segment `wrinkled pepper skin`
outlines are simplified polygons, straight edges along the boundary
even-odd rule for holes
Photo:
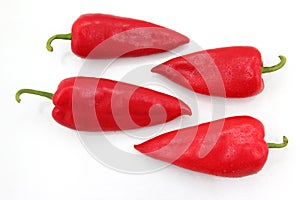
[[[59,85],[56,92],[50,98],[55,106],[52,112],[53,118],[60,124],[69,128],[81,131],[111,131],[133,129],[163,123],[169,121],[181,115],[191,115],[191,111],[189,107],[180,100],[172,96],[139,86],[102,78],[80,77],[72,77],[62,80]],[[26,89],[18,91],[17,98],[23,93],[31,93]],[[34,95],[40,92],[32,92]],[[44,94],[38,94],[44,96]]]
[[[72,30],[71,46],[73,53],[82,58],[105,58],[142,56],[167,51],[189,42],[189,38],[179,33],[167,28],[148,22],[140,20],[116,16],[104,14],[83,14],[73,23]],[[102,48],[95,49],[100,43],[107,42]],[[121,56],[122,51],[126,51]]]
[[[184,168],[212,175],[227,177],[241,177],[250,175],[256,173],[262,169],[268,157],[268,145],[264,140],[264,125],[258,120],[248,116],[237,116],[233,117],[225,118],[224,124],[217,141],[207,141],[213,143],[213,147],[209,153],[204,157],[200,157],[199,154],[201,148],[209,127],[211,123],[219,123],[220,120],[202,124],[197,126],[169,132],[161,135],[135,146],[137,150],[159,160],[165,161]],[[182,148],[182,146],[186,146],[186,150],[179,156],[174,158],[176,150]],[[188,137],[192,137],[189,143],[186,142]]]
[[[247,46],[234,46],[232,47],[225,47],[200,51],[174,58],[163,63],[153,68],[152,72],[160,74],[177,83],[198,93],[207,95],[236,98],[240,98],[253,96],[259,94],[264,88],[264,83],[262,77],[261,78],[263,65],[260,52],[256,48]]]

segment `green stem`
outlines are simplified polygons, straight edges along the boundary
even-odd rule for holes
[[[18,103],[20,103],[21,99],[20,100],[20,95],[24,93],[32,94],[42,96],[47,98],[52,99],[53,95],[54,94],[42,91],[29,89],[22,89],[20,90],[16,93],[15,98]]]
[[[268,144],[268,148],[282,148],[286,146],[287,146],[288,142],[288,138],[285,136],[283,136],[283,143],[266,143]]]
[[[284,66],[286,62],[286,57],[281,55],[278,57],[280,58],[280,62],[279,63],[275,65],[270,67],[266,67],[262,66],[261,69],[262,73],[266,73],[273,72],[278,70]]]
[[[46,46],[47,50],[51,52],[53,51],[53,47],[51,45],[52,41],[56,39],[58,39],[71,40],[72,38],[72,33],[68,33],[70,34],[58,34],[53,36],[48,39]]]

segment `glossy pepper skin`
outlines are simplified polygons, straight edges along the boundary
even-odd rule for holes
[[[177,83],[198,93],[207,95],[227,97],[240,98],[253,96],[259,94],[264,88],[264,83],[261,75],[264,73],[271,72],[279,69],[285,64],[286,60],[284,56],[280,56],[281,62],[275,66],[269,67],[263,67],[263,65],[260,52],[256,48],[248,46],[233,46],[200,51],[177,57],[167,61],[153,68],[152,72],[160,74]]]
[[[50,38],[47,43],[47,49],[52,52],[51,42],[55,39],[66,39],[71,40],[71,47],[73,52],[78,56],[84,58],[108,58],[124,56],[142,56],[167,51],[189,42],[189,40],[186,36],[167,28],[148,22],[140,20],[116,16],[104,14],[83,14],[73,24],[71,34],[57,34]],[[103,47],[96,47],[103,42]]]
[[[27,89],[19,90],[16,95],[17,102],[20,102],[20,94],[27,93],[36,94],[50,98],[55,106],[52,113],[53,118],[60,124],[69,128],[84,131],[110,131],[132,129],[167,122],[181,115],[191,115],[191,110],[185,103],[174,97],[156,91],[130,84],[111,80],[86,77],[73,77],[62,80],[54,94]]]
[[[248,116],[236,116],[198,125],[199,126],[190,127],[179,130],[172,131],[161,135],[135,146],[137,150],[159,160],[165,161],[184,168],[212,175],[227,177],[242,177],[257,173],[263,168],[268,156],[268,148],[280,148],[286,146],[288,138],[284,137],[284,144],[265,143],[264,138],[264,125],[258,120]],[[216,141],[208,139],[207,138],[206,145],[212,144],[212,148],[205,156],[201,156],[201,152],[205,138],[209,128],[212,123],[216,124],[219,123],[223,126],[220,132],[214,134],[220,134]]]

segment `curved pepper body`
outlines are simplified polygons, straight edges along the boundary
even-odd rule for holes
[[[239,46],[228,47],[206,50],[197,52],[174,58],[152,69],[152,72],[160,74],[181,85],[201,94],[237,98],[253,96],[261,92],[264,88],[264,84],[261,75],[262,73],[261,68],[263,65],[260,52],[255,47]]]
[[[85,77],[74,77],[63,80],[59,85],[57,90],[53,96],[53,102],[55,106],[52,113],[53,118],[59,123],[69,128],[84,131],[107,131],[131,129],[167,122],[181,115],[187,114],[191,116],[191,109],[184,103],[176,98],[153,90],[125,83],[111,80]]]
[[[72,51],[77,55],[84,58],[88,57],[91,58],[101,58],[125,56],[140,56],[167,51],[189,42],[189,40],[186,36],[167,28],[155,24],[140,20],[103,14],[86,14],[80,16],[74,23],[72,27],[72,44],[71,42]],[[103,46],[98,47],[99,43]],[[119,54],[125,52],[125,54],[121,55]],[[103,42],[107,42],[102,45]]]
[[[154,158],[168,162],[181,167],[200,172],[219,176],[230,177],[240,177],[254,174],[261,170],[267,160],[268,152],[268,145],[264,140],[264,128],[262,123],[258,120],[254,118],[246,116],[224,118],[222,130],[219,134],[217,141],[210,140],[204,141],[209,128],[212,123],[216,124],[222,122],[218,120],[196,126],[169,132],[149,140],[141,144],[135,146],[136,149]],[[210,142],[213,147],[209,153],[203,157],[200,156],[200,152],[204,142],[208,145]],[[180,155],[176,155],[179,149],[183,149],[183,146],[185,150]]]

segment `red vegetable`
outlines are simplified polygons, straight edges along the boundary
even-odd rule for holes
[[[179,33],[164,27],[151,23],[139,20],[103,14],[86,14],[80,16],[74,23],[72,27],[72,33],[66,34],[57,34],[47,40],[47,49],[52,52],[51,42],[55,39],[61,39],[72,40],[71,43],[72,51],[77,55],[84,58],[88,57],[91,58],[97,58],[118,57],[125,53],[121,56],[140,56],[167,51],[189,42],[189,39],[185,36]],[[100,43],[104,44],[100,47],[96,48]]]
[[[227,97],[247,97],[255,95],[261,92],[264,88],[264,84],[260,74],[270,72],[278,70],[284,65],[287,59],[283,56],[279,56],[282,62],[274,66],[270,67],[263,67],[260,53],[255,47],[237,46],[234,47],[226,47],[196,52],[182,56],[177,57],[161,64],[152,69],[152,72],[160,74],[179,84],[192,90],[198,93],[209,95]]]
[[[53,94],[36,90],[26,89],[19,90],[16,95],[16,99],[19,103],[21,93],[28,93],[43,96],[53,100],[54,107],[52,114],[53,118],[62,125],[70,128],[82,131],[104,131],[121,130],[137,128],[167,122],[181,115],[191,115],[191,110],[186,104],[174,97],[145,88],[121,82],[111,80],[85,77],[74,77],[63,80],[59,85],[57,91]]]
[[[284,142],[282,144],[268,143],[264,142],[264,128],[262,123],[258,120],[254,118],[246,116],[236,116],[214,121],[209,123],[205,123],[197,126],[185,128],[180,130],[172,131],[156,137],[134,147],[138,150],[154,158],[168,162],[181,167],[196,171],[219,176],[230,177],[240,177],[254,174],[261,170],[267,160],[268,152],[268,148],[280,148],[286,146],[288,142],[286,137],[283,138]],[[202,155],[206,148],[212,148],[206,155]],[[220,132],[214,132],[217,126],[221,126]],[[215,126],[210,133],[208,132],[211,126]]]

